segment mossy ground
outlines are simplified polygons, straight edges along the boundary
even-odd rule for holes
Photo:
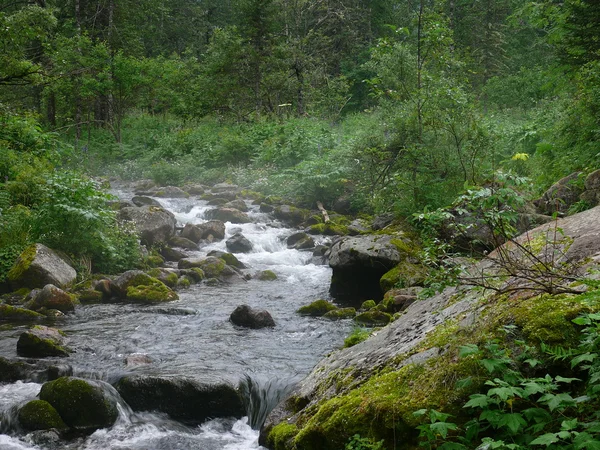
[[[571,320],[582,313],[599,310],[600,290],[579,295],[501,295],[486,297],[479,306],[484,308],[474,325],[461,326],[461,317],[445,323],[432,332],[412,351],[389,361],[387,367],[348,384],[333,382],[335,373],[322,383],[321,392],[333,387],[337,394],[310,404],[294,416],[294,424],[283,422],[271,430],[273,448],[301,450],[341,450],[354,434],[377,441],[384,440],[386,448],[417,448],[418,420],[412,413],[420,409],[429,408],[454,414],[453,421],[459,423],[468,419],[462,407],[470,394],[480,391],[488,375],[479,362],[483,355],[472,355],[462,358],[458,356],[460,347],[466,344],[475,344],[481,347],[493,340],[508,348],[514,347],[514,339],[521,339],[534,347],[542,342],[567,346],[577,342],[579,329]],[[420,364],[404,364],[408,357],[434,347],[440,348],[440,353]],[[470,384],[458,382],[469,378]],[[507,333],[507,324],[512,333]]]

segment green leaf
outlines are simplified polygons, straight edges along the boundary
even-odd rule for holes
[[[588,353],[583,354],[576,357],[571,361],[571,368],[573,368],[580,364],[580,363],[585,361],[589,362],[593,362],[597,355],[596,354],[592,354],[588,352]]]
[[[447,436],[449,431],[457,429],[457,425],[453,423],[441,422],[437,422],[430,425],[430,427],[431,431],[439,435],[443,438],[445,439]]]
[[[578,378],[565,378],[559,375],[555,377],[555,379],[557,382],[570,383],[574,381],[582,381]]]
[[[477,345],[473,344],[466,344],[468,345],[461,346],[459,350],[459,358],[463,358],[467,356],[479,353],[479,348]]]
[[[483,408],[487,406],[490,402],[487,395],[481,394],[474,394],[470,396],[470,400],[463,406],[466,408]]]
[[[528,424],[527,423],[521,414],[517,413],[511,413],[509,414],[503,414],[500,419],[498,423],[499,426],[504,426],[508,428],[514,435],[523,427]]]
[[[548,446],[559,441],[558,437],[553,433],[548,433],[541,436],[540,436],[529,443],[529,445],[543,445]]]

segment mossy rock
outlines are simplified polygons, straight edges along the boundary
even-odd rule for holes
[[[80,292],[78,298],[81,303],[88,304],[101,303],[103,299],[103,293],[93,289],[87,289]]]
[[[211,256],[201,260],[191,259],[183,259],[179,261],[178,267],[181,269],[190,269],[196,267],[202,269],[207,279],[208,278],[217,278],[221,276],[225,268],[226,264],[224,259]]]
[[[362,303],[360,309],[360,310],[365,311],[367,311],[375,307],[377,304],[374,300],[370,299],[372,300],[367,300]]]
[[[291,442],[298,433],[299,429],[295,424],[285,423],[287,422],[282,422],[274,427],[269,433],[268,437],[266,442],[270,449],[277,450],[286,450],[292,447]]]
[[[313,302],[298,309],[297,313],[304,315],[315,317],[320,317],[331,311],[338,309],[335,305],[323,299],[320,299]]]
[[[33,322],[41,320],[45,318],[45,316],[41,314],[31,310],[27,309],[4,304],[0,304],[0,321],[19,322]]]
[[[356,327],[353,331],[344,341],[344,348],[348,348],[358,344],[364,341],[370,337],[372,331],[364,328]]]
[[[276,274],[273,271],[269,270],[263,270],[257,275],[257,279],[261,280],[262,281],[273,281],[277,279],[278,278]]]
[[[192,280],[187,276],[186,275],[179,277],[176,288],[182,289],[189,288],[192,284]]]
[[[348,227],[344,225],[329,223],[321,223],[315,224],[310,226],[307,232],[314,235],[318,234],[330,236],[340,235],[343,236],[349,234]]]
[[[155,279],[156,280],[146,285],[131,286],[127,288],[126,299],[133,302],[146,303],[158,303],[178,300],[178,295],[172,290],[159,280]]]
[[[165,261],[161,256],[155,255],[151,255],[147,257],[146,257],[144,261],[144,264],[149,267],[160,267],[164,265]]]
[[[218,286],[220,283],[219,279],[217,278],[208,278],[203,282],[208,286]]]
[[[22,333],[17,342],[17,355],[27,357],[50,357],[54,356],[63,357],[67,357],[69,352],[65,345],[63,337],[63,333],[56,329],[37,325],[29,330]]]
[[[118,417],[117,405],[114,397],[107,394],[103,388],[96,384],[79,378],[69,377],[61,377],[56,380],[48,382],[43,385],[39,395],[40,399],[48,402],[56,409],[65,423],[72,428],[89,431],[112,426]]]
[[[384,293],[395,287],[400,288],[410,287],[421,284],[426,278],[427,274],[427,270],[423,265],[407,262],[403,262],[390,270],[383,275],[380,280],[380,287]]]
[[[335,320],[350,319],[355,317],[356,313],[355,308],[351,307],[345,308],[339,308],[332,310],[328,312],[321,317],[331,320]]]
[[[379,326],[386,325],[391,322],[392,318],[390,314],[378,310],[373,308],[356,316],[355,319],[356,322],[364,325],[373,326]]]
[[[22,380],[28,377],[28,369],[25,363],[18,361],[11,361],[5,358],[0,356],[0,383],[12,383],[17,381]]]
[[[45,430],[53,429],[62,430],[67,428],[67,426],[55,408],[49,403],[43,400],[32,400],[26,404],[19,410],[18,417],[20,425],[28,431]]]

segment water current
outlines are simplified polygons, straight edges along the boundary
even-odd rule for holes
[[[250,274],[267,269],[274,271],[278,277],[275,281],[248,280],[211,286],[200,284],[178,291],[179,301],[154,306],[129,304],[99,304],[81,306],[52,325],[65,331],[75,352],[68,358],[52,362],[72,365],[75,376],[113,383],[125,374],[174,375],[205,381],[223,380],[244,385],[249,416],[242,419],[215,419],[196,427],[186,426],[156,412],[134,412],[121,400],[119,404],[119,419],[113,427],[96,431],[92,436],[60,444],[60,448],[70,449],[169,450],[173,449],[232,450],[260,449],[257,429],[267,413],[294,384],[307,374],[320,358],[341,345],[352,324],[347,321],[334,322],[300,316],[294,312],[301,306],[319,298],[327,298],[331,271],[312,257],[312,253],[288,249],[284,240],[297,230],[287,228],[249,204],[252,223],[241,225],[226,223],[226,239],[239,230],[255,245],[251,253],[235,255],[249,268],[244,271]],[[9,423],[19,405],[36,397],[41,387],[40,383],[19,382],[0,386],[0,428],[11,430]],[[240,304],[268,310],[276,322],[276,328],[257,330],[239,328],[228,322],[229,315]],[[205,222],[204,213],[210,208],[205,201],[194,199],[156,199],[176,215],[179,225]],[[57,448],[33,440],[31,435],[19,435],[9,432],[0,435],[0,450],[44,449]],[[16,341],[26,326],[0,328],[0,356],[16,359]],[[126,365],[125,358],[136,354],[148,355],[153,363],[132,367]],[[226,251],[225,239],[204,247],[190,256],[202,257],[212,250]],[[122,188],[115,192],[122,199],[132,198],[132,192]]]

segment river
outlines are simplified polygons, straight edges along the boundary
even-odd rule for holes
[[[87,437],[68,442],[45,444],[32,436],[15,433],[12,425],[18,405],[35,398],[41,387],[41,383],[21,382],[0,386],[0,433],[0,450],[30,449],[51,450],[57,448],[74,449],[169,450],[173,449],[232,450],[260,449],[257,430],[266,414],[295,383],[309,372],[319,359],[341,345],[353,326],[350,320],[335,322],[300,316],[294,312],[300,307],[319,298],[327,298],[331,269],[313,260],[312,253],[287,249],[284,239],[298,230],[287,228],[249,203],[252,223],[241,225],[226,223],[226,238],[240,230],[255,246],[251,253],[235,255],[247,266],[246,274],[268,269],[278,274],[275,281],[251,280],[213,286],[200,284],[178,291],[180,300],[160,305],[100,304],[79,306],[77,310],[52,324],[67,334],[75,351],[69,358],[55,359],[56,364],[71,364],[75,376],[113,383],[126,374],[181,376],[204,381],[224,380],[245,385],[249,416],[242,419],[215,419],[196,427],[186,426],[156,412],[133,412],[121,399],[119,403],[119,419],[113,427],[99,430]],[[240,304],[268,310],[276,322],[276,328],[257,330],[239,328],[228,322],[229,315]],[[203,215],[209,208],[206,201],[194,199],[156,199],[174,213],[180,225],[205,222]],[[0,355],[15,359],[17,339],[26,326],[0,327]],[[135,354],[147,355],[153,361],[149,364],[129,368],[124,362],[126,357]],[[224,239],[190,254],[200,257],[212,250],[226,251]],[[114,191],[121,199],[129,199],[134,194],[125,188]]]

